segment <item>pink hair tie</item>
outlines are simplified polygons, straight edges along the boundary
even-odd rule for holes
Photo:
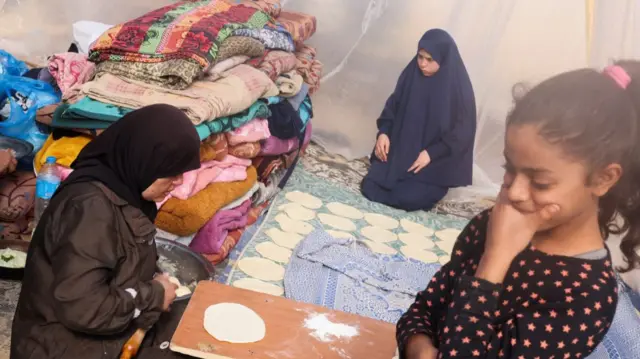
[[[622,89],[626,89],[631,82],[631,78],[625,70],[620,66],[616,65],[612,65],[606,67],[602,72],[607,75],[613,79]]]

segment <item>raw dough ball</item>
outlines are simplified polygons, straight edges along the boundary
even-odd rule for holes
[[[253,278],[243,278],[235,281],[232,285],[235,287],[254,291],[275,296],[282,296],[284,293],[284,289],[276,285],[269,283]]]
[[[290,258],[292,254],[291,250],[281,247],[271,242],[264,242],[256,245],[256,251],[264,257],[280,263],[288,263]]]
[[[279,223],[280,226],[284,231],[297,233],[305,235],[309,234],[314,230],[313,226],[308,223],[291,219],[290,217],[283,213],[281,213],[276,216],[275,220]]]
[[[397,240],[397,235],[385,229],[373,226],[369,226],[361,229],[360,231],[362,235],[371,240],[375,242],[383,243],[390,242]]]
[[[410,246],[402,246],[401,251],[406,257],[418,260],[427,263],[434,263],[438,261],[438,257],[435,253],[431,252],[418,247],[418,248]]]
[[[246,257],[238,260],[238,267],[249,276],[259,279],[269,281],[280,281],[284,279],[285,268],[280,265],[270,260],[257,257]]]
[[[376,253],[390,255],[396,254],[397,252],[395,249],[383,243],[376,242],[368,240],[363,240],[363,241],[367,246],[372,251]]]
[[[188,295],[192,293],[191,290],[187,287],[181,284],[179,280],[173,276],[169,276],[169,281],[179,287],[176,290],[176,297],[180,298]]]
[[[333,237],[333,238],[340,239],[354,238],[354,236],[350,233],[345,232],[341,231],[331,230],[327,230],[325,231]]]
[[[253,343],[264,339],[266,332],[266,327],[264,322],[260,316],[248,307],[235,303],[220,303],[209,307],[205,310],[204,317],[204,327],[207,332],[216,339],[223,342],[236,343]]]
[[[284,232],[277,228],[271,228],[266,231],[266,233],[277,245],[290,249],[294,249],[296,246],[303,238],[302,236],[296,233],[288,232]]]
[[[450,261],[450,257],[448,256],[440,256],[438,260],[440,264],[444,265],[446,264]]]
[[[364,216],[365,220],[372,226],[384,229],[391,230],[397,228],[400,223],[395,219],[385,215],[373,213],[366,213]]]
[[[419,247],[425,249],[431,249],[435,246],[433,241],[430,239],[417,233],[400,233],[398,236],[400,240],[405,244],[414,247]]]
[[[421,224],[416,223],[406,219],[401,219],[400,224],[404,230],[410,233],[413,233],[421,235],[427,237],[432,237],[435,231]]]
[[[318,217],[323,224],[328,225],[339,230],[346,231],[355,231],[357,228],[355,224],[351,220],[333,215],[329,214],[319,213]]]
[[[361,219],[365,216],[361,211],[351,206],[346,205],[342,203],[333,202],[326,205],[327,208],[334,214],[341,217],[344,217],[356,220]]]
[[[315,212],[297,203],[289,203],[279,207],[279,209],[288,215],[291,219],[301,221],[308,221],[314,219],[316,215]]]
[[[289,201],[297,203],[301,205],[310,209],[319,209],[322,205],[322,201],[316,197],[306,193],[298,191],[290,191],[285,196]]]

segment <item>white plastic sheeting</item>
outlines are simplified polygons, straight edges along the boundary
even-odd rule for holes
[[[478,104],[478,128],[475,155],[474,192],[495,193],[502,174],[501,168],[505,117],[512,103],[511,88],[517,82],[535,83],[556,73],[579,67],[604,65],[613,58],[639,56],[640,38],[636,35],[640,29],[640,0],[511,0],[507,1],[429,0],[282,0],[285,9],[314,14],[318,20],[318,32],[309,42],[318,48],[318,56],[325,66],[322,88],[315,96],[314,139],[329,150],[351,158],[367,155],[373,146],[376,131],[375,121],[394,86],[399,73],[415,53],[417,41],[426,30],[435,27],[447,29],[456,39],[472,79]],[[26,58],[42,61],[49,54],[66,50],[72,38],[72,23],[83,19],[114,24],[172,2],[168,0],[46,0],[0,0],[0,47]]]

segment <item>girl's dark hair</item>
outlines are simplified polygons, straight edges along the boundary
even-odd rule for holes
[[[620,61],[617,65],[623,67],[632,79],[626,90],[619,86],[611,77],[591,69],[583,69],[567,72],[548,79],[533,88],[517,102],[507,120],[507,125],[533,124],[539,127],[540,135],[552,143],[560,143],[569,156],[586,161],[592,171],[606,166],[612,163],[619,163],[623,169],[623,174],[618,183],[604,196],[600,199],[598,219],[601,231],[606,240],[610,234],[624,234],[620,248],[626,258],[627,266],[618,269],[624,273],[640,266],[640,256],[637,251],[640,246],[640,161],[639,157],[640,125],[640,62],[632,61]]]

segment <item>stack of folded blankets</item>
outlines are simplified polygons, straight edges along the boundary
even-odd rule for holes
[[[63,103],[39,110],[37,121],[53,128],[53,132],[35,159],[36,171],[48,156],[57,156],[60,171],[66,176],[71,172],[70,165],[83,147],[110,125],[129,112],[151,104],[166,103],[183,110],[193,123],[201,139],[201,168],[185,174],[184,182],[160,204],[156,224],[162,230],[181,237],[192,237],[191,247],[216,263],[222,261],[236,244],[246,226],[252,224],[277,192],[279,183],[310,140],[312,109],[310,95],[318,89],[322,66],[315,58],[315,50],[303,43],[316,32],[316,20],[313,16],[282,11],[279,0],[205,0],[179,2],[148,13],[136,19],[114,26],[97,38],[87,55],[68,53],[51,56],[48,70],[63,94]]]

